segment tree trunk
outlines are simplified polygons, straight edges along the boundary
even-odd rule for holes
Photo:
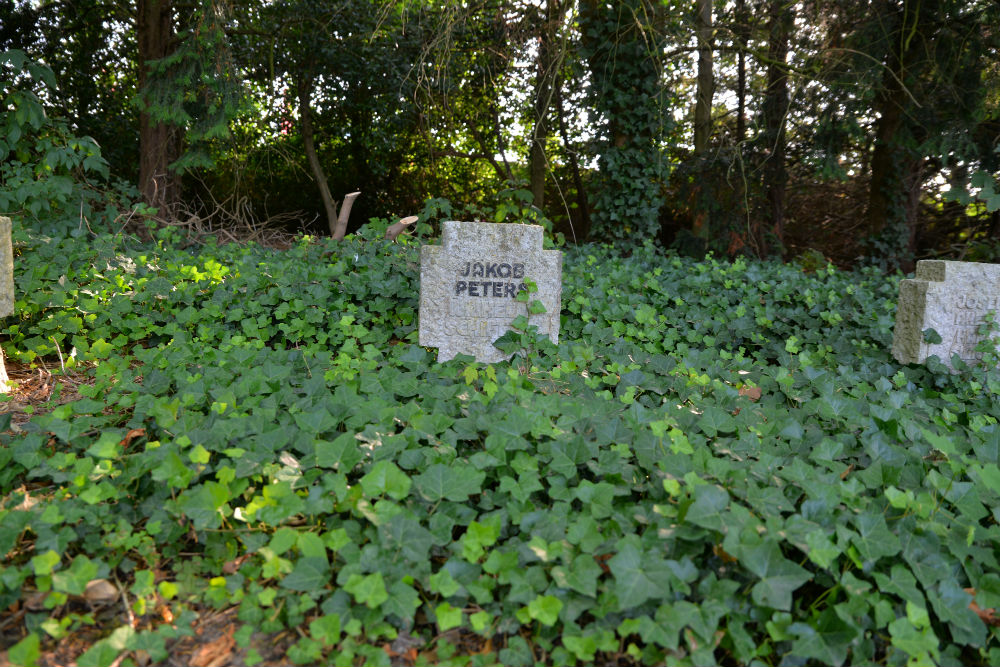
[[[572,225],[571,218],[569,222],[574,243],[584,240],[589,235],[590,225],[589,207],[588,198],[583,181],[576,152],[571,146],[565,121],[565,116],[561,88],[561,84],[557,82],[555,93],[556,110],[558,117],[559,131],[563,144],[563,149],[569,160],[576,196],[577,205],[580,213],[580,220],[583,228],[578,236]]]
[[[140,170],[139,177],[139,188],[146,203],[157,208],[161,217],[171,217],[180,198],[179,178],[169,170],[169,165],[180,157],[180,143],[178,131],[171,126],[153,120],[145,108],[140,112],[139,125]],[[169,56],[174,46],[174,36],[171,0],[137,0],[136,28],[139,62],[138,87],[141,91],[149,84],[150,73],[149,62]]]
[[[873,108],[877,115],[875,130],[875,141],[871,161],[871,175],[866,216],[869,235],[874,237],[883,231],[893,219],[904,215],[898,195],[904,180],[904,152],[900,144],[900,136],[903,130],[905,109],[908,103],[907,93],[902,83],[906,75],[906,64],[907,56],[900,43],[902,37],[901,28],[896,27],[888,41],[889,47],[883,72],[881,87],[876,91]],[[900,11],[887,3],[882,6],[887,18],[890,13]]]
[[[769,233],[778,243],[780,252],[784,254],[783,242],[784,230],[784,210],[787,175],[785,163],[786,119],[789,106],[788,85],[788,75],[786,65],[789,37],[794,19],[794,5],[783,0],[769,0],[769,29],[767,85],[763,107],[767,156],[765,160],[763,176],[767,205],[767,213],[770,229],[757,234],[758,252],[763,258],[769,254]]]
[[[745,11],[745,0],[737,0],[736,7],[736,18],[737,22],[736,31],[738,42],[737,91],[736,145],[740,145],[746,139],[746,54],[749,38],[749,27],[747,23],[748,18]]]
[[[697,0],[697,11],[696,34],[698,45],[698,69],[696,102],[694,118],[694,154],[699,155],[707,151],[712,129],[711,113],[714,91],[712,21],[712,0]]]
[[[569,4],[563,0],[547,0],[539,36],[534,104],[534,124],[530,140],[529,165],[530,188],[533,195],[533,205],[542,210],[544,206],[546,176],[548,171],[548,162],[545,152],[545,144],[549,135],[548,114],[553,94],[553,85],[557,78],[561,64],[563,52],[557,43],[559,29]]]
[[[338,231],[338,220],[336,204],[331,195],[326,175],[318,158],[314,142],[309,103],[312,84],[312,80],[306,79],[299,82],[297,89],[299,104],[299,113],[302,126],[303,141],[309,165],[318,187],[323,205],[326,213],[331,236],[335,238]]]
[[[360,194],[360,192],[354,192],[346,195],[340,206],[340,211],[334,228],[331,235],[334,240],[342,240],[346,234],[347,227],[353,203]]]

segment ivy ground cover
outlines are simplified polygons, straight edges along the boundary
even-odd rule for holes
[[[18,238],[16,317],[4,321],[4,351],[21,362],[55,358],[90,375],[81,399],[42,410],[18,430],[0,420],[0,634],[12,664],[32,665],[53,644],[96,619],[82,596],[91,581],[114,581],[128,608],[76,662],[81,667],[163,661],[199,612],[233,608],[241,628],[233,636],[248,666],[260,660],[250,638],[291,629],[296,634],[286,658],[295,664],[1000,665],[1000,649],[992,609],[1000,606],[997,510],[1000,493],[1000,374],[974,367],[952,376],[942,365],[900,366],[889,354],[897,281],[874,272],[804,271],[794,265],[683,259],[646,246],[626,256],[596,245],[566,250],[561,335],[558,347],[527,332],[508,333],[498,344],[518,353],[511,361],[485,366],[465,357],[442,364],[417,343],[418,261],[416,245],[357,237],[338,244],[304,240],[286,252],[231,245],[178,251],[167,234],[156,245],[138,246],[118,238],[70,239]]]

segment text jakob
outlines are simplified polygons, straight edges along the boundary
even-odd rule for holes
[[[516,263],[479,261],[466,261],[457,273],[462,279],[455,281],[454,296],[465,295],[473,297],[515,298],[519,292],[526,291],[525,283],[516,280],[524,278],[524,263]],[[470,280],[477,277],[482,278],[507,279],[515,280]]]

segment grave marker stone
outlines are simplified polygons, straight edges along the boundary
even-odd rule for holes
[[[6,217],[0,217],[0,318],[6,317],[14,313],[14,296],[13,261],[12,242],[11,238],[12,226],[10,218]],[[3,352],[0,348],[0,393],[7,392],[8,378],[4,364]]]
[[[937,355],[944,364],[952,368],[951,358],[955,354],[968,363],[978,360],[982,355],[974,350],[981,338],[978,329],[988,311],[996,311],[1000,320],[1000,265],[993,264],[937,260],[922,260],[917,263],[915,278],[901,280],[893,338],[893,356],[902,363],[923,363],[929,356]],[[942,337],[939,343],[925,342],[923,331],[929,328],[934,330]]]
[[[557,250],[542,250],[543,227],[535,225],[477,222],[444,221],[441,246],[422,246],[419,321],[419,341],[421,345],[439,347],[438,361],[447,361],[460,353],[473,356],[478,361],[492,363],[510,357],[492,345],[493,341],[505,333],[514,318],[527,314],[529,323],[538,327],[539,332],[558,342],[561,290],[562,254]],[[531,278],[539,289],[528,299],[541,301],[545,309],[544,313],[528,315],[528,304],[516,300],[518,292],[524,289],[524,280]]]

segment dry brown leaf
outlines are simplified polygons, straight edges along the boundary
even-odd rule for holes
[[[969,593],[973,598],[969,605],[969,609],[973,611],[987,625],[1000,627],[1000,621],[995,608],[981,608],[975,601],[976,590],[973,588],[964,588],[965,592]]]
[[[49,591],[38,591],[33,593],[24,600],[24,607],[29,611],[45,611],[45,601],[49,594]]]
[[[471,650],[470,653],[473,655],[488,655],[493,653],[493,647],[491,638],[487,637],[480,648]]]
[[[232,624],[227,627],[224,633],[217,638],[199,647],[190,660],[191,667],[221,667],[230,657],[236,645],[234,635],[236,628]]]
[[[105,579],[96,579],[88,582],[83,596],[90,604],[109,604],[115,602],[119,596],[119,591],[117,587],[109,581]]]
[[[223,574],[231,575],[235,574],[246,560],[252,555],[250,554],[246,554],[229,561],[225,562],[222,567]]]
[[[738,392],[740,396],[744,396],[755,402],[761,398],[762,394],[760,387],[753,387],[745,385],[739,388]]]
[[[147,431],[143,428],[138,428],[129,430],[119,444],[123,449],[128,447],[132,441],[140,437],[144,437]]]
[[[614,554],[607,553],[609,554],[594,555],[593,558],[598,565],[599,565],[603,572],[610,573],[610,570],[606,563],[606,561],[613,557]]]
[[[724,562],[729,563],[737,562],[738,559],[727,552],[720,546],[717,544],[712,547],[713,554],[719,558]]]
[[[174,622],[174,616],[169,606],[165,605],[160,610],[161,617],[165,623],[170,624]]]

